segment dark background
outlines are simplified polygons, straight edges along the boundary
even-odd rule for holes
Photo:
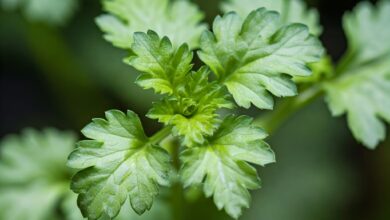
[[[144,91],[132,83],[136,76],[133,70],[120,61],[127,53],[115,48],[102,39],[102,34],[94,23],[94,18],[102,12],[98,0],[83,0],[74,18],[63,28],[49,28],[41,24],[28,22],[18,13],[0,12],[0,39],[1,61],[0,96],[0,136],[19,132],[26,127],[42,128],[50,126],[69,130],[78,131],[94,117],[102,117],[105,110],[116,108],[122,110],[131,109],[143,116],[156,98],[148,91]],[[390,142],[389,138],[374,151],[368,150],[355,141],[346,125],[345,118],[332,118],[323,100],[319,100],[296,114],[281,127],[269,140],[277,156],[277,163],[260,169],[264,189],[254,192],[252,207],[245,212],[243,219],[258,220],[295,220],[330,219],[379,220],[390,219]],[[319,10],[324,31],[321,37],[324,45],[336,63],[346,49],[346,40],[342,30],[341,21],[343,13],[353,8],[358,1],[348,0],[333,1],[323,0],[314,0],[307,3]],[[189,219],[209,219],[226,218],[223,213],[216,211],[211,201],[190,203],[185,211]],[[218,12],[216,0],[208,1],[197,0],[200,6],[207,14],[209,24]],[[142,117],[147,133],[152,133],[160,127],[157,123]],[[257,111],[250,114],[261,114]]]

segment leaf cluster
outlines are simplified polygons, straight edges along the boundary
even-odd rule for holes
[[[249,190],[260,188],[260,180],[256,170],[252,165],[265,165],[275,161],[275,155],[264,140],[267,135],[265,131],[254,125],[250,117],[245,116],[225,115],[235,107],[267,109],[274,109],[274,97],[294,97],[300,91],[309,91],[308,100],[317,93],[310,94],[312,86],[320,93],[324,93],[334,116],[347,113],[349,124],[356,138],[372,149],[386,136],[383,120],[389,122],[389,54],[389,31],[381,31],[390,15],[389,1],[380,1],[377,8],[368,3],[359,4],[353,13],[345,16],[344,25],[350,45],[345,57],[335,68],[329,57],[324,55],[324,50],[318,38],[322,30],[317,11],[306,7],[301,1],[273,0],[258,1],[255,9],[251,0],[231,0],[223,4],[222,9],[227,13],[215,19],[211,30],[205,30],[206,25],[201,22],[203,15],[194,5],[186,1],[104,0],[104,8],[109,14],[100,16],[96,21],[105,34],[105,38],[115,46],[128,50],[130,54],[124,61],[140,73],[136,83],[144,89],[151,89],[161,96],[161,100],[155,103],[146,116],[163,124],[163,129],[150,137],[145,134],[139,117],[132,111],[122,112],[118,110],[107,111],[104,119],[95,119],[81,131],[88,139],[78,143],[78,147],[69,157],[68,165],[78,171],[72,182],[72,190],[79,194],[78,204],[84,216],[90,219],[113,218],[119,214],[123,204],[128,200],[135,213],[142,214],[150,209],[162,186],[168,186],[178,179],[185,187],[202,186],[205,196],[212,197],[218,209],[224,209],[232,218],[238,218],[250,202]],[[178,140],[181,167],[172,167],[172,156],[161,142],[169,136]],[[195,48],[199,48],[196,54],[203,64],[199,69],[194,69]]]
[[[243,208],[249,207],[250,199],[249,190],[260,188],[260,180],[256,170],[251,164],[264,166],[275,161],[274,153],[264,140],[267,136],[266,132],[252,123],[252,119],[247,116],[224,115],[221,110],[227,111],[237,106],[249,108],[252,104],[261,109],[273,109],[273,97],[294,96],[298,93],[293,77],[298,76],[310,76],[311,72],[307,65],[320,59],[323,52],[321,44],[304,24],[284,24],[279,13],[262,8],[255,10],[243,17],[235,12],[231,12],[216,18],[211,31],[205,30],[199,19],[194,19],[180,27],[182,20],[188,21],[188,17],[202,18],[193,14],[194,10],[190,10],[177,21],[171,21],[177,3],[192,7],[187,1],[158,1],[105,0],[103,5],[110,14],[98,18],[97,23],[106,34],[105,38],[116,46],[130,50],[130,55],[124,62],[141,72],[136,82],[142,89],[151,89],[162,96],[161,100],[155,103],[146,116],[163,124],[165,128],[148,138],[143,129],[139,117],[132,111],[123,112],[116,110],[106,111],[106,119],[95,119],[81,131],[89,140],[79,142],[77,148],[69,157],[68,165],[80,171],[73,177],[72,190],[79,194],[78,203],[83,215],[90,219],[113,218],[119,213],[123,202],[129,201],[134,211],[140,215],[151,208],[160,186],[168,186],[173,180],[178,179],[187,187],[203,185],[203,191],[207,197],[213,197],[216,206],[235,218],[240,216]],[[172,165],[171,156],[160,142],[169,136],[179,139],[181,168],[175,169]],[[139,21],[138,13],[128,13],[137,9],[144,15],[157,10],[158,20]],[[200,47],[197,54],[204,65],[198,69],[194,69],[194,53],[191,49]],[[172,26],[187,33],[186,37],[172,30]]]

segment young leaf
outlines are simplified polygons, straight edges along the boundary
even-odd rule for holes
[[[319,15],[317,9],[308,9],[304,1],[300,0],[228,0],[223,3],[221,7],[224,12],[227,13],[231,11],[234,11],[244,18],[252,11],[257,8],[265,7],[266,9],[276,11],[280,13],[282,17],[281,20],[281,25],[286,25],[292,23],[301,23],[306,25],[309,27],[310,33],[317,36],[321,34],[322,28],[319,22]]]
[[[78,0],[0,0],[1,5],[3,9],[10,10],[14,10],[18,8],[22,9],[23,13],[26,15],[29,20],[34,21],[38,21],[47,23],[53,25],[62,25],[68,21],[75,11],[78,5]]]
[[[327,101],[332,112],[333,116],[339,116],[345,113],[347,114],[348,123],[351,130],[356,139],[363,143],[367,147],[372,149],[376,147],[380,141],[384,140],[386,133],[385,125],[382,120],[390,123],[390,55],[386,58],[372,64],[352,69],[343,77],[337,81],[328,83],[325,87],[327,95]]]
[[[125,61],[143,74],[137,79],[137,83],[142,87],[146,89],[153,88],[156,93],[165,94],[170,94],[174,93],[177,86],[191,69],[192,67],[192,63],[193,54],[185,43],[177,49],[173,47],[169,39],[165,37],[161,39],[154,31],[148,31],[148,33],[144,33],[138,32],[134,34],[134,43],[131,48],[134,54]]]
[[[73,178],[71,187],[75,192],[79,194],[78,201],[79,206],[84,216],[90,219],[98,219],[102,217],[114,218],[119,212],[127,197],[128,197],[132,207],[136,213],[141,214],[150,209],[154,199],[159,191],[159,185],[169,185],[170,160],[169,155],[166,151],[150,142],[144,133],[140,120],[136,114],[130,111],[125,114],[116,110],[106,112],[107,121],[103,119],[94,119],[93,122],[85,127],[82,132],[86,137],[92,139],[79,142],[78,147],[70,156],[68,162],[68,166],[80,170]]]
[[[266,136],[265,132],[259,128],[251,126],[252,119],[245,116],[238,117],[232,116],[228,116],[222,123],[219,128],[215,133],[213,137],[209,138],[206,144],[187,149],[182,153],[181,158],[183,164],[181,170],[181,177],[185,186],[196,185],[204,183],[204,191],[207,197],[213,196],[216,206],[220,209],[225,209],[230,216],[237,219],[241,214],[243,208],[248,208],[250,203],[250,195],[247,189],[255,189],[260,187],[260,181],[254,168],[247,163],[257,164],[262,166],[275,161],[274,154],[270,148],[263,140]]]
[[[326,84],[325,89],[327,97],[326,98],[333,115],[337,116],[347,113],[348,124],[355,138],[367,147],[372,149],[376,147],[380,141],[384,140],[386,133],[385,125],[382,121],[390,122],[390,100],[389,96],[390,92],[390,32],[387,27],[390,16],[390,1],[379,1],[377,8],[366,2],[360,4],[355,8],[353,13],[346,14],[344,18],[344,27],[348,38],[349,44],[348,52],[345,56],[341,64],[343,68],[339,68],[339,74],[343,74],[342,78]]]
[[[318,61],[322,55],[323,50],[320,42],[314,37],[310,35],[306,26],[300,24],[296,24],[280,27],[280,19],[278,13],[261,8],[250,13],[244,22],[236,13],[229,13],[222,17],[217,17],[214,22],[213,29],[214,33],[209,31],[205,31],[201,38],[201,50],[199,53],[201,60],[207,64],[217,76],[219,82],[227,86],[228,90],[233,96],[238,105],[247,108],[252,104],[261,109],[273,109],[273,99],[271,94],[280,97],[297,95],[296,86],[291,79],[292,76],[308,76],[312,73],[305,64]]]
[[[221,108],[232,108],[233,106],[222,87],[215,82],[210,84],[208,81],[208,76],[210,72],[208,68],[204,67],[198,71],[188,75],[181,85],[178,91],[179,96],[173,96],[167,97],[160,101],[161,102],[154,103],[153,107],[149,112],[147,116],[153,119],[157,119],[164,124],[173,126],[173,132],[177,135],[183,136],[183,144],[186,146],[191,146],[194,144],[202,144],[204,141],[204,136],[208,136],[213,134],[219,121],[216,111]]]
[[[71,174],[65,165],[67,155],[72,151],[75,141],[75,137],[72,133],[62,132],[52,129],[47,129],[42,132],[29,129],[23,132],[21,136],[10,136],[4,139],[0,145],[1,154],[0,165],[0,219],[15,220],[22,220],[29,219],[34,220],[57,219],[55,216],[57,209],[56,205],[62,198],[66,194],[70,193],[68,186],[68,178]],[[73,207],[77,212],[77,206]]]
[[[361,2],[351,13],[346,13],[343,20],[344,28],[348,40],[349,50],[353,57],[353,61],[350,65],[356,65],[385,56],[390,53],[390,31],[389,27],[390,15],[390,1],[384,0],[378,2],[376,7],[368,2]]]
[[[172,41],[175,47],[187,42],[192,49],[199,46],[199,38],[203,30],[206,29],[206,25],[200,23],[204,16],[195,5],[185,0],[174,1],[166,0],[103,0],[104,8],[109,14],[103,15],[97,18],[97,24],[105,33],[105,39],[111,42],[115,46],[126,49],[130,49],[133,42],[132,37],[134,32],[145,32],[152,29],[162,36],[168,36]]]

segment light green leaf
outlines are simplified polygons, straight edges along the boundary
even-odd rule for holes
[[[204,16],[195,5],[185,0],[169,1],[171,0],[103,0],[105,10],[110,14],[102,15],[97,18],[97,24],[105,34],[105,39],[111,42],[115,46],[126,49],[131,49],[133,33],[138,32],[145,32],[149,30],[153,30],[162,36],[168,36],[172,41],[175,47],[187,43],[192,48],[198,47],[199,43],[199,38],[203,30],[206,29],[206,25],[200,23]]]
[[[386,129],[383,121],[390,123],[390,56],[371,64],[354,68],[350,70],[342,77],[338,80],[326,84],[325,88],[327,95],[327,101],[332,112],[333,116],[339,116],[347,113],[348,124],[355,138],[367,147],[372,149],[376,147],[380,141],[384,140],[386,133]]]
[[[300,0],[226,0],[221,7],[224,12],[227,13],[231,11],[234,11],[244,18],[251,12],[256,9],[263,7],[267,8],[267,10],[271,10],[279,12],[281,15],[281,25],[286,25],[292,23],[300,23],[304,24],[308,26],[310,31],[314,35],[320,35],[322,31],[322,28],[319,22],[319,15],[317,9],[308,9],[304,1]]]
[[[55,217],[57,210],[56,204],[60,201],[63,195],[69,192],[68,186],[71,173],[65,166],[67,155],[72,151],[75,141],[75,137],[72,133],[62,132],[52,129],[47,129],[42,132],[29,129],[23,132],[21,136],[10,136],[5,138],[1,143],[0,148],[1,152],[0,165],[0,219],[15,220],[48,220],[57,219]]]
[[[238,117],[230,116],[225,119],[216,132],[213,137],[209,138],[206,144],[185,150],[181,155],[181,159],[183,163],[181,170],[181,177],[186,187],[193,185],[204,184],[203,188],[207,197],[213,197],[216,206],[220,209],[224,209],[232,217],[237,219],[241,214],[243,208],[248,208],[250,203],[250,195],[247,189],[256,189],[260,187],[260,180],[255,169],[247,163],[257,164],[262,166],[275,161],[274,154],[270,148],[263,140],[266,136],[265,132],[261,129],[251,125],[252,119],[245,116]]]
[[[130,111],[125,114],[116,110],[106,112],[107,121],[103,119],[94,119],[93,122],[85,127],[82,132],[86,137],[92,139],[79,142],[78,147],[70,156],[68,161],[68,165],[73,168],[81,170],[73,177],[71,189],[79,194],[78,201],[79,206],[84,216],[90,219],[97,219],[105,217],[112,218],[117,216],[128,196],[132,207],[137,214],[143,214],[146,210],[150,210],[154,199],[159,191],[159,185],[165,186],[169,184],[170,161],[169,154],[161,148],[150,143],[143,130],[140,120],[136,114]]]
[[[152,31],[148,31],[148,34],[139,32],[134,34],[134,43],[132,47],[133,55],[126,59],[127,63],[135,68],[143,74],[137,79],[137,84],[146,89],[153,88],[156,93],[165,94],[170,94],[174,93],[176,88],[186,75],[192,69],[192,63],[193,54],[185,43],[177,49],[173,47],[170,41],[167,37],[160,39],[156,33]]]
[[[348,49],[351,54],[353,60],[351,65],[356,65],[390,54],[390,30],[389,26],[390,16],[390,1],[383,0],[378,2],[376,7],[367,1],[361,3],[357,5],[353,12],[346,13],[343,20],[344,29],[347,36],[349,47]]]
[[[199,51],[199,55],[202,61],[206,63],[216,75],[219,82],[227,86],[228,90],[233,96],[238,105],[247,108],[252,104],[261,109],[273,109],[273,99],[271,94],[280,97],[297,95],[296,86],[291,79],[292,76],[308,76],[312,73],[305,64],[318,61],[322,55],[323,50],[320,42],[314,37],[309,34],[307,27],[300,24],[294,24],[286,26],[280,28],[279,24],[280,20],[278,13],[261,8],[251,13],[244,21],[236,13],[229,13],[222,17],[217,17],[214,23],[213,29],[214,33],[207,31],[202,35],[201,42],[201,51]]]
[[[194,144],[202,144],[205,140],[205,136],[209,136],[212,135],[220,121],[216,112],[219,108],[233,108],[232,104],[229,100],[224,89],[215,82],[210,84],[208,81],[208,76],[210,72],[208,68],[204,67],[197,72],[189,74],[177,90],[178,96],[172,96],[164,98],[159,102],[154,103],[153,107],[149,112],[147,116],[152,119],[156,119],[160,122],[173,127],[174,134],[183,136],[183,144],[186,146],[191,146]]]
[[[334,116],[347,115],[348,124],[355,138],[367,147],[372,149],[376,147],[380,141],[384,140],[386,136],[385,122],[390,122],[390,40],[390,32],[388,28],[388,23],[390,19],[390,1],[380,1],[376,7],[367,2],[360,3],[351,13],[347,13],[344,17],[344,28],[347,35],[349,46],[348,51],[339,65],[338,70],[341,77],[326,84],[325,88],[327,101]]]
[[[18,8],[22,9],[22,10],[29,20],[34,21],[38,21],[43,22],[54,25],[62,25],[67,22],[76,10],[78,5],[78,0],[0,0],[2,8],[8,10],[14,10]]]

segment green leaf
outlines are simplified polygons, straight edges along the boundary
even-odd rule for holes
[[[97,18],[97,24],[105,34],[105,38],[115,46],[126,49],[130,49],[133,42],[132,35],[136,32],[145,32],[149,30],[153,30],[162,36],[168,36],[172,41],[175,46],[181,45],[185,43],[189,44],[191,48],[196,48],[199,44],[199,38],[202,32],[208,26],[200,23],[204,16],[193,3],[183,0],[174,1],[166,0],[103,0],[105,10],[110,14],[102,15]]]
[[[390,1],[383,0],[378,2],[376,7],[367,1],[361,3],[357,5],[353,12],[346,13],[343,20],[344,29],[347,36],[349,48],[348,49],[351,54],[353,60],[351,65],[354,65],[372,60],[390,54],[390,31],[389,27],[390,13]]]
[[[117,110],[112,110],[105,113],[107,120],[101,119],[94,119],[93,122],[85,127],[82,132],[87,138],[92,139],[79,142],[77,148],[70,156],[68,162],[68,166],[80,170],[73,178],[71,187],[73,191],[79,194],[78,201],[79,206],[84,216],[90,219],[98,219],[102,217],[112,218],[118,215],[121,207],[128,197],[132,207],[136,213],[141,214],[148,210],[150,210],[154,199],[159,191],[159,185],[167,186],[169,183],[170,161],[169,154],[161,148],[150,143],[143,130],[140,120],[136,114],[130,111],[125,114]]]
[[[355,138],[367,147],[372,149],[376,147],[380,141],[384,140],[386,133],[386,129],[383,121],[390,123],[390,56],[369,65],[361,66],[352,69],[338,80],[326,84],[325,88],[327,95],[327,101],[332,112],[333,116],[339,116],[346,113],[349,126]]]
[[[172,96],[164,98],[159,102],[154,103],[153,107],[149,112],[147,116],[152,119],[156,119],[160,122],[173,127],[173,133],[177,135],[183,136],[183,144],[186,146],[191,146],[194,144],[202,144],[205,140],[204,136],[208,136],[212,135],[220,121],[216,111],[221,108],[233,108],[232,104],[229,100],[224,89],[215,82],[210,84],[208,81],[208,77],[210,73],[209,69],[203,66],[199,71],[189,74],[178,89],[178,96]]]
[[[307,8],[305,2],[301,0],[226,0],[221,6],[222,10],[226,13],[234,11],[244,18],[254,10],[258,8],[264,7],[270,10],[279,12],[282,16],[280,25],[286,25],[292,23],[301,23],[306,25],[309,27],[310,33],[317,36],[321,34],[322,30],[319,20],[319,15],[317,10],[312,8],[311,9]]]
[[[227,86],[228,90],[233,96],[238,105],[247,108],[252,104],[261,109],[273,109],[273,99],[271,94],[280,97],[297,95],[296,86],[291,79],[292,76],[308,76],[312,73],[305,64],[318,61],[322,55],[323,50],[320,42],[314,37],[310,35],[306,26],[299,24],[294,24],[286,26],[280,28],[279,24],[280,20],[278,13],[261,8],[251,13],[244,21],[236,13],[229,13],[222,17],[217,17],[214,23],[213,29],[214,33],[207,31],[202,35],[201,42],[201,50],[199,53],[201,60],[207,64],[215,74],[220,82]]]
[[[44,22],[53,25],[62,25],[66,23],[71,17],[76,10],[78,5],[78,0],[0,0],[1,5],[3,9],[10,10],[15,10],[20,8],[29,20],[34,21]]]
[[[70,191],[68,188],[68,178],[72,173],[65,167],[67,155],[72,151],[75,141],[75,137],[72,133],[62,132],[52,129],[46,129],[42,133],[31,129],[27,129],[19,136],[8,136],[0,144],[1,155],[0,162],[0,219],[15,220],[23,220],[27,219],[36,220],[47,220],[56,219],[55,217],[57,210],[56,204],[61,200],[62,196]]]
[[[185,150],[181,155],[181,159],[183,163],[181,170],[181,177],[186,187],[193,185],[204,184],[203,188],[207,197],[213,197],[216,206],[220,209],[224,209],[232,217],[237,219],[241,214],[243,208],[248,208],[250,203],[250,195],[247,189],[256,189],[260,187],[260,179],[258,178],[256,170],[249,163],[257,164],[262,166],[275,161],[274,154],[270,148],[263,140],[266,136],[265,132],[261,129],[251,125],[252,119],[245,116],[236,117],[231,115],[225,119],[216,132],[213,137],[209,138],[206,144]]]
[[[380,141],[384,140],[386,136],[385,122],[390,122],[390,78],[390,32],[388,28],[388,23],[390,19],[390,1],[380,1],[376,7],[367,2],[360,3],[351,13],[347,13],[344,17],[344,28],[347,35],[349,48],[338,67],[338,74],[342,75],[337,79],[326,84],[325,88],[327,101],[332,114],[336,116],[347,114],[348,124],[355,138],[369,148],[372,149],[376,147]]]
[[[227,0],[220,6],[224,12],[236,11],[240,16],[245,17],[254,9],[264,7],[270,10],[279,12],[281,16],[280,23],[281,26],[293,23],[299,23],[304,24],[308,27],[311,34],[318,36],[322,33],[322,27],[320,23],[319,15],[317,10],[313,8],[308,8],[304,1],[300,0]],[[325,56],[318,62],[308,65],[310,69],[312,69],[313,74],[310,76],[295,76],[293,80],[297,83],[310,83],[317,82],[332,75],[333,71],[332,65],[330,57]]]
[[[144,33],[138,32],[134,34],[134,43],[132,47],[133,55],[126,59],[127,63],[135,68],[143,74],[137,79],[137,84],[146,89],[152,88],[156,93],[165,94],[170,94],[174,93],[177,86],[191,69],[192,67],[192,63],[193,54],[185,43],[177,49],[173,47],[169,39],[165,37],[161,39],[154,31],[148,31],[148,33]]]

